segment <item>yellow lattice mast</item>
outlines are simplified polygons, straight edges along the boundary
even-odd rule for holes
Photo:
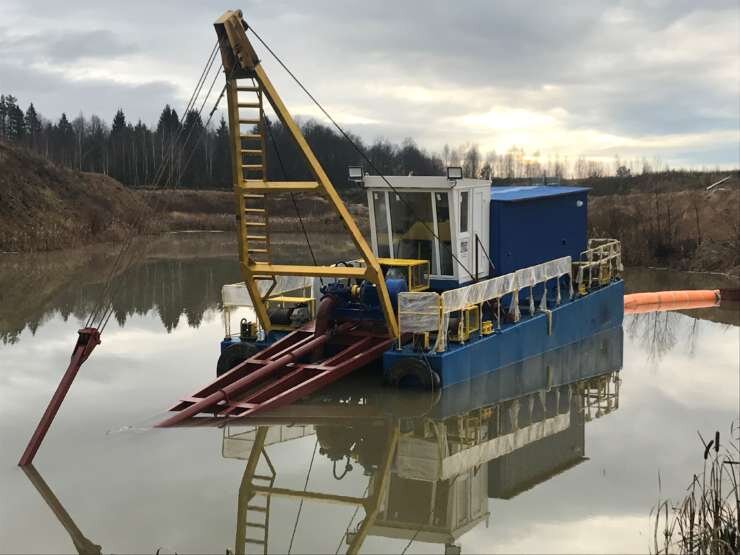
[[[232,163],[241,271],[261,325],[267,332],[272,328],[265,303],[267,296],[261,293],[257,282],[263,280],[274,281],[276,276],[334,277],[366,279],[376,286],[390,336],[398,337],[398,327],[380,265],[362,234],[266,74],[247,36],[241,11],[226,11],[215,23],[226,78],[229,121],[232,151]],[[321,266],[317,265],[278,265],[271,262],[266,195],[272,192],[318,191],[323,193],[341,219],[365,263],[365,268]],[[263,102],[265,98],[290,134],[316,181],[267,181]]]

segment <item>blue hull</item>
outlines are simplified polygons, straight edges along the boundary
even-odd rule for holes
[[[624,285],[622,280],[618,280],[585,295],[552,308],[552,331],[548,335],[548,322],[546,313],[537,313],[532,317],[525,316],[518,322],[506,325],[494,334],[473,338],[465,344],[450,344],[446,352],[421,354],[408,345],[401,350],[390,350],[383,354],[383,366],[386,371],[402,359],[410,357],[417,358],[423,357],[439,375],[441,388],[447,388],[492,372],[498,369],[576,342],[603,331],[621,326],[624,312]]]

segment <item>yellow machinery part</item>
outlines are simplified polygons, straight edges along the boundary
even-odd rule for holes
[[[232,152],[232,163],[241,271],[260,324],[267,332],[272,328],[266,306],[267,295],[261,293],[258,281],[275,282],[274,277],[284,275],[348,277],[365,279],[375,284],[390,337],[399,337],[398,325],[389,296],[380,264],[329,179],[265,72],[248,37],[240,11],[227,11],[213,24],[218,36],[223,65],[226,76],[229,123]],[[365,264],[364,269],[308,265],[272,265],[268,215],[266,197],[271,191],[314,190],[323,193],[343,223]],[[291,136],[315,180],[310,182],[272,182],[267,180],[263,102],[265,98]],[[257,110],[256,114],[247,117],[241,110]],[[240,92],[252,95],[246,102],[240,96]],[[248,129],[242,130],[242,125],[250,125]]]

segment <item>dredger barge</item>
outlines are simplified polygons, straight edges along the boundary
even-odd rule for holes
[[[173,406],[174,415],[160,425],[169,427],[199,414],[242,417],[295,401],[365,365],[378,364],[378,379],[392,386],[442,389],[621,324],[623,316],[623,288],[620,243],[614,239],[587,239],[587,188],[558,186],[492,187],[488,180],[464,178],[460,167],[448,167],[445,176],[384,176],[365,158],[368,167],[349,167],[348,178],[366,189],[370,219],[370,238],[362,234],[264,71],[250,40],[240,12],[227,12],[215,23],[226,79],[240,263],[244,283],[224,288],[224,304],[227,323],[217,379]],[[273,264],[267,197],[273,192],[323,193],[360,255],[356,260],[341,260],[329,266]],[[315,180],[274,182],[267,179],[265,107],[267,103],[286,127]],[[238,333],[231,334],[230,313],[244,305],[253,308],[254,321],[243,320]]]

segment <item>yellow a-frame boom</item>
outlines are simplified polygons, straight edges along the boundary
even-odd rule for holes
[[[376,286],[390,336],[398,337],[398,327],[380,265],[369,246],[292,117],[267,76],[247,36],[241,11],[226,11],[214,24],[217,33],[227,85],[228,110],[232,152],[232,165],[241,271],[261,325],[267,332],[272,328],[265,303],[268,293],[263,295],[256,283],[261,280],[274,281],[276,276],[340,277],[366,279]],[[365,263],[364,268],[305,265],[272,265],[270,254],[269,224],[266,200],[266,193],[286,192],[319,191],[324,193],[346,228]],[[308,182],[280,181],[267,181],[263,102],[265,97],[289,133],[316,180]],[[248,102],[239,93],[251,94]],[[257,115],[245,116],[248,109]],[[239,84],[240,79],[250,84]]]

